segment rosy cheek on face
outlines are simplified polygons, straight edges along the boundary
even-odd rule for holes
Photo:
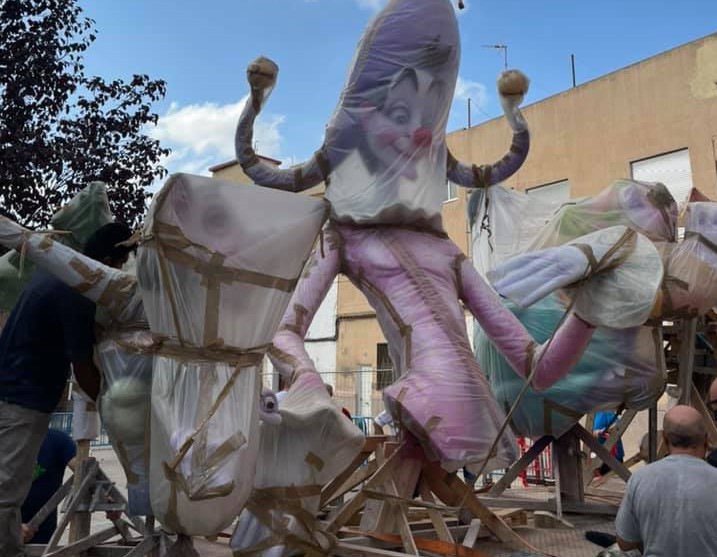
[[[430,129],[422,127],[417,129],[413,134],[413,141],[414,145],[418,148],[428,147],[432,141],[432,133]]]
[[[378,145],[382,147],[389,146],[393,144],[398,140],[401,135],[398,131],[393,128],[388,127],[384,127],[378,132],[376,136]]]

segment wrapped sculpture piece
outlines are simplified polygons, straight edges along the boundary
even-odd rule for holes
[[[677,245],[664,242],[658,243],[665,264],[666,274],[662,287],[659,303],[656,314],[667,319],[703,315],[717,304],[717,202],[695,202],[686,204],[684,215],[685,232],[684,239]]]
[[[281,423],[277,425],[262,422],[257,471],[252,494],[234,532],[231,544],[236,556],[262,554],[272,557],[300,553],[308,547],[326,551],[326,539],[320,533],[314,518],[319,510],[321,488],[346,468],[363,446],[365,437],[337,408],[319,375],[314,373],[303,373],[298,378],[280,404]]]
[[[264,345],[271,339],[325,216],[325,205],[320,201],[184,175],[173,176],[155,200],[144,235],[147,244],[136,259],[141,290],[134,276],[102,265],[41,234],[34,234],[0,217],[0,243],[19,249],[89,298],[107,307],[113,320],[98,348],[98,358],[105,377],[99,407],[128,478],[131,512],[156,515],[169,531],[188,535],[212,535],[226,527],[242,509],[253,484],[259,432],[260,382],[256,365],[261,359]],[[279,215],[282,220],[265,219],[269,212]],[[201,311],[200,324],[191,322]],[[149,331],[147,315],[156,331]],[[151,420],[151,442],[147,437]],[[250,220],[248,231],[241,227]]]
[[[173,175],[154,199],[145,224],[142,247],[137,259],[138,279],[149,324],[157,342],[152,390],[150,481],[152,509],[164,524],[177,533],[211,535],[225,527],[240,512],[252,488],[259,441],[260,362],[281,318],[326,212],[325,203],[309,197],[296,198],[258,188],[244,187],[195,176]]]
[[[684,242],[674,243],[677,207],[662,185],[623,180],[615,183],[594,198],[555,210],[549,207],[541,215],[536,210],[527,224],[529,234],[515,228],[528,196],[496,186],[486,191],[490,202],[472,201],[474,257],[486,250],[487,234],[477,223],[490,223],[490,240],[495,247],[511,245],[524,254],[506,262],[508,252],[496,250],[500,272],[488,272],[489,276],[500,276],[513,266],[530,270],[526,265],[549,265],[540,250],[531,251],[530,242],[516,243],[513,238],[532,236],[539,238],[532,245],[540,246],[556,241],[564,242],[561,258],[570,258],[570,243],[581,243],[574,235],[591,229],[593,235],[611,231],[603,226],[617,222],[628,224],[652,239],[660,259],[656,262],[653,256],[641,262],[632,281],[620,280],[620,290],[604,281],[591,281],[601,287],[581,289],[581,293],[590,295],[581,315],[593,322],[608,325],[597,330],[581,359],[569,375],[542,392],[528,388],[512,417],[514,429],[526,436],[559,435],[568,429],[585,413],[603,408],[613,408],[623,404],[628,408],[645,409],[663,392],[665,377],[662,371],[660,335],[652,326],[636,326],[618,331],[609,327],[620,320],[623,325],[640,325],[654,318],[674,318],[702,314],[717,303],[714,281],[717,264],[712,236],[717,216],[717,204],[710,202],[688,204],[685,215],[686,232]],[[476,356],[488,376],[497,399],[505,407],[513,406],[523,385],[479,326],[475,331]],[[580,300],[567,289],[562,294],[554,293],[532,305],[505,303],[537,339],[547,338],[565,313],[572,298],[579,313]],[[650,297],[640,291],[641,285],[652,283],[646,291],[654,293],[655,280],[660,287],[650,309]],[[559,279],[564,270],[555,264],[550,280]],[[538,232],[534,224],[542,219],[546,221],[544,229]],[[634,286],[632,296],[622,294],[631,282]],[[604,317],[612,312],[610,305],[617,309],[614,318]],[[619,268],[625,272],[631,267],[628,263]]]
[[[54,236],[56,239],[77,250],[81,250],[89,236],[97,229],[113,220],[109,207],[105,184],[101,182],[92,182],[77,194],[66,204],[53,215],[50,222],[51,226],[63,234]],[[0,257],[0,312],[9,312],[15,304],[35,268],[31,260],[25,261],[21,266],[21,259],[19,253],[12,251]]]
[[[384,391],[384,401],[395,422],[419,440],[427,456],[451,472],[468,463],[478,468],[505,467],[515,459],[517,451],[511,433],[501,433],[505,418],[473,356],[465,328],[463,301],[519,376],[531,378],[542,389],[554,383],[573,367],[595,328],[573,313],[564,320],[549,346],[539,347],[443,230],[440,211],[446,179],[468,188],[486,187],[503,181],[520,169],[529,149],[529,131],[518,107],[529,85],[526,77],[518,71],[505,72],[498,81],[501,103],[514,136],[508,153],[497,163],[478,166],[459,163],[445,145],[445,128],[457,78],[460,47],[456,17],[450,0],[392,0],[373,20],[362,38],[322,146],[308,162],[289,169],[272,168],[257,157],[252,148],[252,126],[276,81],[278,66],[263,57],[251,64],[246,72],[252,93],[238,122],[235,153],[244,170],[258,185],[298,192],[325,181],[331,209],[324,250],[316,252],[292,299],[269,355],[283,376],[294,379],[315,368],[302,343],[310,323],[337,273],[343,273],[369,300],[388,343],[390,356],[401,378]],[[612,271],[621,265],[621,254],[641,239],[631,233],[616,246],[595,246],[596,258]],[[586,278],[587,253],[556,288]]]

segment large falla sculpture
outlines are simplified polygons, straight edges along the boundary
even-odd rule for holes
[[[343,273],[366,296],[388,341],[390,356],[401,377],[384,391],[384,402],[398,424],[420,441],[427,457],[451,472],[466,464],[485,468],[507,466],[517,457],[511,433],[500,434],[505,417],[473,356],[465,328],[463,305],[470,311],[516,373],[544,389],[568,373],[595,331],[587,317],[571,311],[545,345],[538,345],[443,230],[440,210],[447,178],[466,188],[486,187],[506,179],[518,170],[529,152],[529,131],[518,107],[527,89],[527,78],[513,70],[502,75],[497,85],[507,121],[514,133],[508,153],[495,164],[478,166],[461,163],[450,154],[445,143],[446,124],[457,78],[460,46],[456,16],[449,0],[393,0],[373,19],[361,40],[340,99],[326,130],[324,143],[308,162],[288,169],[270,167],[257,157],[252,147],[252,126],[275,84],[279,68],[271,61],[260,57],[247,70],[251,93],[236,129],[236,155],[245,172],[259,185],[298,193],[324,181],[331,211],[320,248],[316,250],[291,300],[269,353],[280,373],[294,381],[315,368],[302,343],[312,319],[336,275]],[[615,272],[625,260],[643,254],[644,238],[624,227],[613,229],[612,242],[596,241],[565,281],[585,280],[594,273]]]

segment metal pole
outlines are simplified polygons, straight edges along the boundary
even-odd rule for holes
[[[471,128],[471,99],[469,98],[467,99],[468,115],[468,128]]]
[[[574,54],[570,54],[571,58],[572,78],[572,86],[576,88],[576,83],[575,62],[575,58]]]

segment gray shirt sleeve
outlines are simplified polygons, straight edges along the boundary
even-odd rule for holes
[[[626,487],[625,494],[616,517],[616,535],[625,541],[636,543],[642,542],[641,537],[639,524],[635,512],[633,503],[633,499],[635,488],[634,476],[630,478]]]

